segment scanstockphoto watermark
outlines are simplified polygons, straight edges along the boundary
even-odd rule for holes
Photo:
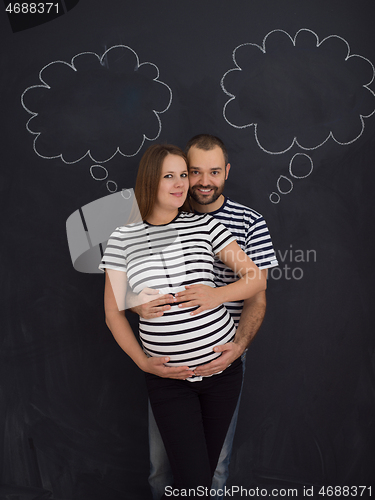
[[[240,486],[234,486],[217,489],[200,486],[196,488],[178,489],[171,486],[165,487],[165,496],[173,498],[187,497],[191,498],[207,496],[215,497],[218,496],[228,498],[238,498],[238,496],[246,498],[272,497],[279,498],[314,498],[337,497],[362,497],[367,498],[372,496],[372,486],[318,486],[304,486],[302,485],[298,488],[261,488],[257,487],[253,488],[247,488]]]
[[[165,496],[172,498],[182,498],[186,497],[191,498],[207,497],[208,496],[214,497],[218,496],[228,498],[239,497],[237,496],[254,498],[259,497],[273,497],[298,498],[298,490],[290,488],[273,488],[269,490],[265,488],[261,488],[257,487],[253,488],[245,488],[241,486],[234,486],[217,489],[200,486],[193,488],[185,488],[179,489],[168,485],[165,489]]]

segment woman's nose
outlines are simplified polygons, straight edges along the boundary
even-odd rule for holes
[[[177,179],[176,177],[175,185],[176,187],[180,187],[184,185],[185,179],[178,177]]]

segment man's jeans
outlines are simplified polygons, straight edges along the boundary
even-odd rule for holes
[[[161,436],[153,415],[150,403],[149,404],[149,436],[150,458],[150,474],[148,478],[152,493],[153,500],[160,500],[165,491],[165,487],[173,484],[173,477],[169,462]],[[239,409],[245,371],[246,350],[242,356],[243,377],[241,391],[238,400],[221,452],[212,482],[212,490],[216,491],[224,489],[229,473],[229,466]],[[221,500],[223,496],[216,495],[211,497],[211,500]]]

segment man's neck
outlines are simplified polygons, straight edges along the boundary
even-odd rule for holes
[[[218,199],[214,202],[210,204],[203,205],[198,203],[190,197],[190,203],[193,209],[198,212],[201,213],[210,213],[215,211],[219,209],[223,204],[226,198],[222,195],[220,195]]]

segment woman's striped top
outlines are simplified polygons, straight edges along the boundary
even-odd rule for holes
[[[185,289],[185,285],[202,284],[215,288],[215,278],[213,268],[214,256],[236,238],[217,220],[207,214],[197,214],[181,212],[175,219],[166,225],[154,226],[146,222],[117,228],[111,236],[100,266],[101,269],[108,268],[126,272],[128,283],[134,293],[139,293],[146,287],[160,290],[162,294],[169,293],[174,294]],[[196,308],[180,308],[176,305],[172,305],[171,309],[164,312],[163,316],[148,320],[140,318],[139,331],[144,351],[151,356],[170,356],[169,366],[181,366],[186,365],[192,368],[211,361],[220,354],[213,351],[213,346],[230,342],[236,333],[234,323],[225,306],[221,305],[214,309],[204,311],[193,317],[189,313]]]

